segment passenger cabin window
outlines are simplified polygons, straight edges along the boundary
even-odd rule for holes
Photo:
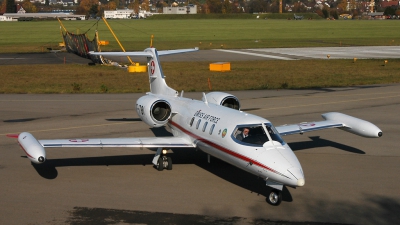
[[[194,121],[195,117],[193,117],[190,122],[190,128],[192,126]]]
[[[198,129],[201,122],[201,119],[199,119],[196,126],[196,129]]]
[[[210,129],[209,134],[211,135],[213,132],[215,125],[216,124],[213,124]]]
[[[203,131],[204,132],[208,124],[208,122],[205,122],[203,126],[202,132]]]
[[[260,124],[239,125],[234,131],[232,135],[235,140],[239,143],[244,145],[257,146],[262,146],[262,145],[270,140],[266,132],[267,131],[271,139],[280,143],[283,145],[284,143],[283,139],[281,138],[279,133],[277,131],[273,126],[273,125],[269,123],[265,123],[265,128]]]

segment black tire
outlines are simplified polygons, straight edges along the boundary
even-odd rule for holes
[[[266,201],[271,205],[276,206],[280,205],[280,204],[282,200],[282,195],[281,191],[277,190],[272,190],[268,196],[267,195]]]
[[[164,167],[164,164],[162,156],[161,155],[157,161],[157,170],[159,171],[163,171]]]
[[[167,166],[167,170],[172,170],[172,161],[171,157],[167,157],[167,161],[168,165]]]

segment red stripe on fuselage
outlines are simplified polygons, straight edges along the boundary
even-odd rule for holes
[[[34,157],[29,154],[28,153],[19,142],[19,145],[24,152],[25,152],[27,156],[33,159],[36,159]]]
[[[247,162],[251,163],[272,172],[288,178],[288,177],[269,167],[264,165],[257,161],[237,153],[221,146],[201,137],[187,130],[173,121],[169,119],[169,123],[183,132],[194,138],[199,141],[203,142],[225,153]]]

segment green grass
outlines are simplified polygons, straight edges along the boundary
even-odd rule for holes
[[[228,48],[305,47],[325,46],[396,45],[400,44],[400,29],[398,29],[398,20],[349,20],[345,21],[309,20],[287,20],[255,19],[251,14],[251,18],[231,19],[167,19],[129,20],[110,20],[108,21],[127,51],[142,50],[150,45],[150,36],[154,34],[153,46],[159,49],[170,49],[189,48],[197,46],[201,49]],[[392,59],[385,67],[382,60],[359,60],[355,63],[350,60],[314,60],[280,61],[275,60],[231,63],[232,71],[221,73],[208,71],[208,62],[168,62],[162,63],[168,84],[176,90],[197,91],[208,91],[207,79],[210,78],[213,90],[227,91],[236,90],[294,88],[293,89],[392,83],[400,83],[400,59]],[[149,90],[147,73],[130,73],[114,67],[77,65],[60,65],[35,65],[1,66],[0,93],[114,93],[145,92]],[[47,48],[56,48],[61,41],[60,24],[56,21],[33,21],[29,22],[0,22],[0,53],[11,52],[37,52],[48,51]],[[120,48],[102,21],[88,20],[90,21],[63,21],[64,26],[70,31],[76,33],[86,32],[92,38],[97,28],[101,40],[109,40],[111,45],[102,47],[103,51],[120,51]]]
[[[194,91],[209,91],[207,80],[211,78],[212,90],[224,91],[266,89],[280,89],[284,88],[295,89],[313,88],[395,83],[400,83],[400,59],[391,59],[385,67],[383,60],[359,60],[355,63],[351,60],[310,60],[282,61],[276,60],[236,62],[231,62],[231,72],[210,72],[208,68],[210,62],[162,62],[163,70],[167,77],[166,80],[169,86],[177,90]],[[0,93],[121,93],[144,92],[149,91],[148,73],[130,73],[119,68],[108,66],[67,65],[61,64],[59,65],[25,65],[1,66],[2,73],[0,81]]]
[[[126,50],[142,50],[150,45],[150,36],[154,35],[153,46],[159,49],[170,49],[199,47],[203,49],[227,48],[231,49],[277,47],[300,47],[380,45],[400,45],[400,29],[398,29],[398,21],[394,20],[338,20],[334,21],[320,20],[303,20],[299,21],[285,20],[253,19],[179,19],[169,20],[165,19],[131,20],[107,20]],[[57,48],[60,41],[61,43],[60,24],[56,21],[33,21],[29,22],[0,22],[0,53],[11,52],[38,52],[47,51],[47,48]],[[99,21],[97,26],[95,19],[85,21],[63,21],[64,26],[70,31],[76,33],[83,33],[87,31],[90,38],[94,37],[94,33],[97,28],[101,40],[109,40],[111,45],[102,47],[102,51],[119,51],[120,48],[103,22]]]

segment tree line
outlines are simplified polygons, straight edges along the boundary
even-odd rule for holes
[[[85,15],[91,15],[102,16],[104,10],[111,10],[127,8],[133,9],[136,14],[141,10],[162,13],[163,7],[171,6],[176,0],[133,0],[129,1],[123,0],[80,0],[77,5],[70,6],[54,5],[50,5],[48,0],[44,5],[40,3],[31,3],[30,0],[24,0],[21,4],[24,9],[29,13],[48,11],[50,12],[55,9],[61,10],[64,9],[71,9],[76,10],[76,14]],[[279,8],[280,0],[190,0],[186,2],[177,4],[177,6],[184,6],[188,4],[197,5],[198,13],[208,14],[209,13],[220,13],[224,14],[233,13],[279,13]],[[314,1],[304,0],[282,0],[283,6],[281,11],[286,12],[300,13],[311,12],[316,13],[325,18],[332,17],[336,17],[341,14],[346,13],[356,16],[361,14],[369,9],[361,1],[351,0],[329,0],[324,2],[328,4],[323,4],[316,6]],[[15,0],[0,0],[0,12],[15,13],[16,9]],[[397,7],[389,7],[382,9],[378,7],[376,10],[390,14],[400,14]],[[375,5],[379,5],[380,0],[375,0]]]

